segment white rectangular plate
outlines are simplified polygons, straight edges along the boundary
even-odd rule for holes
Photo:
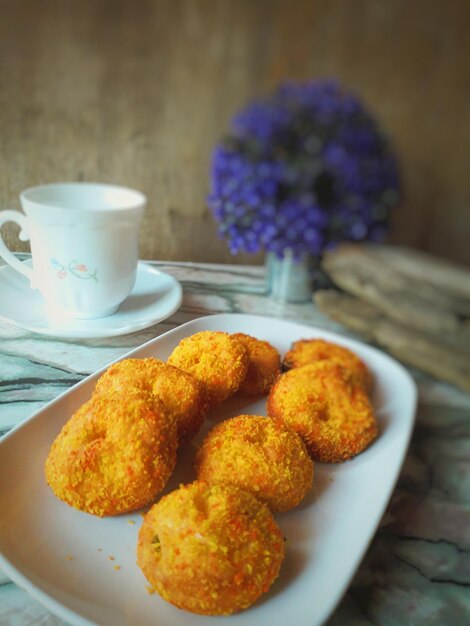
[[[202,330],[219,330],[246,333],[271,342],[283,355],[293,341],[303,338],[320,337],[350,347],[364,360],[374,375],[375,385],[373,400],[380,427],[380,436],[369,449],[351,461],[336,465],[317,464],[313,490],[296,510],[275,516],[287,540],[287,554],[280,576],[266,595],[249,610],[229,617],[211,618],[209,623],[229,625],[312,626],[323,623],[341,599],[372,538],[390,497],[406,452],[414,420],[416,393],[414,383],[403,367],[386,355],[362,343],[325,331],[277,319],[249,315],[221,314],[194,320],[151,341],[125,356],[166,358],[181,339]],[[139,513],[101,519],[74,510],[56,499],[45,483],[43,471],[44,462],[51,444],[65,422],[79,406],[88,399],[101,372],[97,372],[66,392],[0,441],[0,565],[11,578],[54,613],[74,625],[127,626],[201,626],[208,623],[208,618],[178,610],[147,591],[145,578],[135,563],[135,548],[141,517]],[[217,420],[241,413],[265,414],[265,402],[233,399],[217,410]],[[194,479],[190,448],[182,448],[176,471],[165,492]],[[199,441],[214,423],[214,415],[207,420]]]

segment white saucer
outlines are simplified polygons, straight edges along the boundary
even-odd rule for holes
[[[61,319],[58,323],[47,315],[45,301],[39,292],[30,288],[28,279],[7,265],[0,268],[0,318],[32,332],[63,338],[98,338],[122,335],[146,328],[170,316],[180,307],[182,300],[182,288],[176,279],[144,263],[139,263],[135,285],[131,293],[116,313],[107,317],[93,320]],[[24,262],[31,266],[31,260]]]

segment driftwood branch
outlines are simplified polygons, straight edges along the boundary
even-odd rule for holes
[[[470,392],[470,271],[407,249],[382,246],[356,246],[346,245],[326,255],[323,266],[336,285],[346,292],[331,290],[315,292],[314,300],[321,311],[359,334],[367,340],[376,343],[407,364],[417,367],[437,378],[450,382]]]

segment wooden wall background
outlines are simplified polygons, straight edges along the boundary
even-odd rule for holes
[[[464,0],[159,0],[0,0],[0,208],[19,208],[17,196],[25,186],[63,180],[92,180],[120,183],[141,189],[150,199],[141,238],[141,258],[211,261],[233,261],[224,243],[216,238],[216,227],[205,205],[211,148],[225,129],[233,113],[250,99],[271,90],[283,78],[306,79],[317,76],[335,76],[361,94],[392,137],[403,164],[406,196],[393,221],[392,241],[413,245],[470,264],[470,36],[470,2]],[[5,233],[15,250],[26,249],[15,237],[14,226]],[[243,262],[252,257],[236,257]]]

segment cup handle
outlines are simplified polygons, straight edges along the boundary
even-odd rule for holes
[[[19,240],[24,241],[30,240],[29,239],[27,224],[27,217],[18,211],[7,210],[3,211],[0,211],[0,230],[2,225],[8,222],[16,222],[20,227]],[[16,270],[28,278],[32,283],[33,275],[33,271],[23,263],[16,258],[6,246],[0,232],[0,256],[10,265]]]

